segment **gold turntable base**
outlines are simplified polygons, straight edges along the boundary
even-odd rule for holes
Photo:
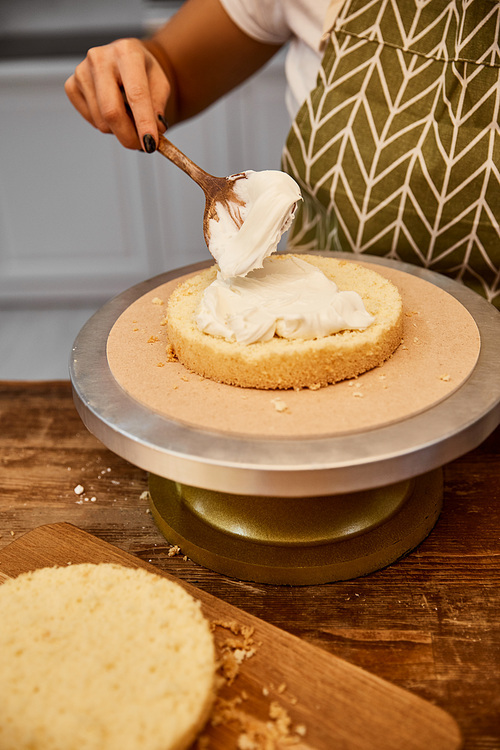
[[[430,532],[437,520],[442,506],[442,471],[438,469],[418,477],[376,489],[334,495],[303,498],[248,496],[198,489],[151,474],[149,480],[152,514],[157,525],[168,541],[180,547],[183,553],[196,562],[220,573],[239,579],[265,583],[302,585],[323,583],[355,578],[385,567],[416,547]]]

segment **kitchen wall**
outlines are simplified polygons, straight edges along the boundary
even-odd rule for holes
[[[107,41],[128,30],[143,33],[173,12],[176,3],[141,3],[136,0],[120,0],[118,12],[111,2],[76,3],[53,0],[43,3],[18,0],[7,7],[2,2],[0,10],[0,379],[31,379],[66,378],[71,345],[83,322],[108,298],[148,277],[209,257],[202,236],[203,193],[188,177],[158,154],[148,155],[125,150],[110,136],[103,136],[82,120],[67,101],[62,85],[94,40]],[[279,168],[280,151],[289,125],[284,103],[283,55],[279,55],[257,76],[202,115],[169,131],[171,140],[208,171],[222,176],[247,169]]]
[[[7,3],[3,2],[0,8],[0,16],[2,32],[12,34],[23,34],[27,32],[45,32],[49,33],[79,29],[91,29],[116,28],[121,25],[140,25],[147,8],[156,5],[152,3],[142,3],[135,0],[87,0],[83,3],[73,0],[46,0],[42,3],[38,0],[15,0],[15,2]],[[158,7],[174,7],[181,3],[157,3]]]

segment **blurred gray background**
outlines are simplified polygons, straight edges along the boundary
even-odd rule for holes
[[[108,299],[143,280],[163,272],[209,258],[202,234],[203,193],[188,177],[158,154],[147,155],[123,149],[111,136],[103,136],[82,120],[65,97],[63,84],[90,47],[123,36],[148,34],[175,12],[180,2],[125,0],[89,0],[83,4],[74,0],[21,0],[0,2],[0,379],[27,380],[66,379],[72,344],[83,323]],[[281,52],[262,72],[197,118],[170,131],[171,140],[210,173],[225,175],[248,169],[277,169],[289,124],[284,102],[284,61]]]

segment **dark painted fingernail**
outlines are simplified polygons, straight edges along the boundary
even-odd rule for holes
[[[154,139],[152,135],[150,134],[146,134],[143,138],[144,150],[148,153],[153,153],[156,149],[156,144]]]
[[[165,128],[166,129],[170,128],[169,127],[169,125],[165,118],[162,114],[158,114],[158,119]]]

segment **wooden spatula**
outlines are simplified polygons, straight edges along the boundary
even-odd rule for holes
[[[237,194],[234,188],[236,182],[247,178],[245,172],[225,177],[217,177],[208,173],[196,164],[166,138],[160,134],[157,150],[182,170],[198,184],[204,192],[206,201],[203,222],[203,231],[206,244],[209,249],[210,233],[209,222],[213,219],[218,220],[218,212],[222,208],[226,210],[239,230],[243,222],[240,209],[246,204]]]

